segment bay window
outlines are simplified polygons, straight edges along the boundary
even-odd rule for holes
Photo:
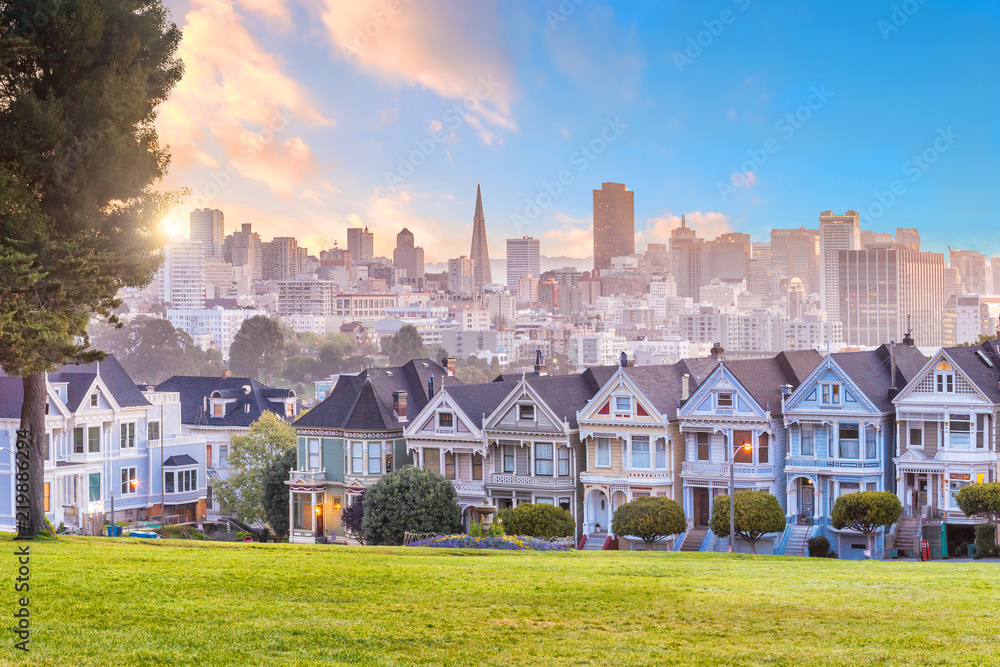
[[[440,450],[437,448],[428,448],[424,450],[424,468],[430,470],[440,473],[441,469],[440,462]]]
[[[452,452],[446,452],[444,456],[445,458],[445,477],[452,480],[456,479],[456,455]]]
[[[535,448],[535,474],[545,476],[553,476],[553,445],[550,443],[536,443]]]
[[[320,467],[320,443],[319,439],[308,439],[308,469],[313,470],[318,470]]]
[[[311,494],[305,493],[293,493],[293,507],[292,528],[298,530],[312,530],[312,511]]]
[[[75,427],[73,433],[73,454],[80,454],[84,453],[84,433],[85,429],[82,427]]]
[[[877,435],[874,425],[869,424],[865,426],[865,458],[871,460],[877,458]]]
[[[987,438],[986,433],[987,415],[980,414],[976,416],[976,448],[981,450],[985,448]]]
[[[736,448],[735,452],[732,456],[735,463],[742,463],[749,464],[753,463],[753,447],[749,451],[742,446],[747,443],[752,443],[752,434],[748,431],[735,431],[733,434],[733,442],[729,443],[729,447]]]
[[[762,464],[769,463],[769,433],[761,433],[758,437],[758,444],[757,449],[758,457],[758,463]]]
[[[631,437],[631,467],[634,469],[650,469],[650,444],[648,436],[637,436]]]
[[[597,438],[597,454],[596,467],[610,467],[610,438]]]
[[[351,472],[354,474],[363,474],[364,454],[364,442],[351,442]]]
[[[949,424],[950,436],[950,447],[954,449],[969,449],[971,446],[971,440],[970,436],[971,428],[970,415],[951,415]]]
[[[503,455],[503,473],[515,473],[515,451],[513,445],[502,445]]]
[[[656,442],[656,457],[655,464],[657,469],[664,469],[667,467],[666,462],[666,442],[659,438]]]
[[[475,453],[472,458],[472,480],[483,480],[483,457]]]
[[[800,429],[801,438],[800,442],[801,454],[804,456],[815,456],[815,441],[814,424],[801,424]]]
[[[368,474],[381,474],[381,443],[377,442],[368,443]]]
[[[697,461],[710,461],[710,433],[697,433]]]
[[[570,476],[570,449],[567,447],[560,447],[558,450],[558,461],[559,465],[558,472],[560,477]]]
[[[856,459],[860,458],[859,423],[841,423],[839,426],[839,458]]]

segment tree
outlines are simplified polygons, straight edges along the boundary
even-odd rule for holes
[[[162,260],[158,227],[177,196],[155,189],[169,165],[169,150],[159,144],[154,125],[156,110],[182,75],[183,65],[175,56],[181,35],[159,0],[21,0],[0,3],[0,25],[18,38],[15,45],[5,36],[3,64],[0,68],[0,276],[0,365],[8,374],[24,378],[20,428],[27,430],[29,443],[27,494],[29,521],[18,528],[22,536],[35,535],[44,525],[43,488],[45,373],[63,363],[98,360],[104,355],[90,348],[86,325],[93,314],[115,324],[120,288],[147,285]]]
[[[564,375],[571,374],[576,372],[576,367],[571,363],[567,354],[561,353],[557,353],[551,357],[547,364],[547,370],[550,375]]]
[[[462,531],[461,511],[454,485],[440,474],[430,470],[407,465],[385,475],[366,492],[362,529],[368,544],[402,544],[405,532],[442,533],[457,533]]]
[[[498,517],[506,535],[518,535],[545,538],[574,536],[576,524],[570,512],[560,507],[545,503],[525,503],[513,508],[500,510]]]
[[[1000,482],[980,484],[971,484],[964,487],[957,493],[956,500],[959,507],[967,517],[982,515],[996,527],[996,544],[1000,546]]]
[[[250,427],[246,435],[232,436],[228,461],[232,470],[229,478],[216,484],[216,494],[222,504],[240,520],[250,523],[266,520],[264,484],[265,475],[288,450],[295,447],[296,435],[292,427],[270,411],[265,411]],[[287,489],[285,498],[287,511]]]
[[[404,325],[398,332],[382,341],[382,351],[389,356],[391,366],[400,366],[414,359],[428,357],[428,352],[418,331],[413,325]]]
[[[277,322],[263,315],[257,315],[244,321],[234,338],[230,348],[230,369],[235,376],[253,378],[267,382],[281,368],[283,361],[284,337]]]
[[[455,375],[463,384],[480,384],[489,382],[490,379],[486,372],[472,366],[465,366],[460,368],[456,368]]]
[[[894,493],[886,491],[867,491],[847,494],[838,497],[831,513],[831,525],[838,530],[848,528],[864,534],[867,538],[868,552],[873,551],[873,537],[882,526],[887,528],[897,521],[902,512],[902,506],[898,498]]]
[[[682,533],[686,530],[687,521],[682,508],[676,501],[663,497],[643,497],[620,506],[614,513],[611,526],[612,532],[617,535],[629,535],[638,537],[645,542],[647,550],[651,550],[655,542],[665,537]]]
[[[266,519],[268,524],[280,543],[289,531],[289,490],[285,482],[289,479],[290,471],[294,469],[296,462],[296,449],[291,447],[265,471],[263,482],[263,502]]]
[[[345,359],[354,349],[354,339],[347,336],[338,335],[323,339],[319,348],[319,372],[327,376],[342,372]]]
[[[93,338],[95,347],[115,356],[132,379],[138,382],[155,384],[175,375],[193,375],[198,373],[205,360],[205,355],[194,343],[190,335],[176,328],[167,320],[141,316],[121,328],[110,327]]]
[[[320,363],[313,357],[306,355],[297,355],[287,358],[282,374],[285,379],[294,382],[303,382],[309,379],[315,379],[319,374]]]
[[[342,523],[348,533],[352,535],[357,541],[363,545],[365,543],[363,526],[364,510],[364,498],[367,492],[363,490],[355,497],[350,505],[343,508],[341,517]]]
[[[769,493],[762,491],[744,490],[736,493],[734,501],[735,511],[735,527],[737,535],[750,543],[752,552],[756,555],[756,542],[766,534],[780,532],[785,529],[786,519],[776,497]],[[713,502],[710,528],[715,535],[721,538],[728,537],[730,529],[729,495],[718,495]]]

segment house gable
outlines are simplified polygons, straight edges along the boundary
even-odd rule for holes
[[[786,400],[784,406],[784,413],[826,411],[833,413],[853,413],[862,412],[876,414],[881,413],[878,409],[842,369],[832,357],[827,356]],[[839,403],[832,402],[832,386],[838,387]]]
[[[485,430],[535,430],[545,433],[564,433],[568,431],[568,425],[561,421],[551,408],[541,398],[526,380],[521,380],[511,392],[485,421]]]
[[[957,402],[992,405],[992,401],[978,388],[944,348],[935,353],[920,372],[913,378],[893,401],[897,406],[910,402],[928,403],[941,402],[953,404]],[[952,392],[937,392],[937,377],[938,373],[952,376]]]
[[[405,430],[405,436],[410,437],[433,435],[452,435],[457,434],[470,437],[480,438],[481,431],[451,398],[446,390],[437,393],[411,421]],[[452,427],[441,427],[438,416],[443,413],[452,415]]]
[[[619,369],[576,416],[581,424],[586,423],[644,425],[662,425],[664,420],[661,414],[627,374]]]
[[[680,418],[720,417],[733,418],[745,417],[766,418],[767,413],[750,394],[748,390],[739,382],[729,369],[723,364],[714,368],[692,395],[677,412]]]

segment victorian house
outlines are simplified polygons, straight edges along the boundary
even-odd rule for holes
[[[396,467],[413,462],[407,450],[404,432],[412,415],[418,414],[442,387],[460,383],[447,368],[427,359],[416,359],[400,367],[368,369],[355,376],[341,376],[329,397],[292,423],[298,435],[297,463],[288,480],[290,497],[290,541],[307,543],[333,535],[343,535],[341,512],[344,505]]]
[[[1000,397],[1000,357],[995,340],[976,346],[947,348],[938,350],[894,400],[898,427],[895,446],[896,491],[904,507],[904,515],[936,524],[973,524],[975,519],[966,517],[956,504],[955,497],[963,486],[997,481],[998,449],[996,421]]]
[[[926,359],[913,345],[891,343],[870,351],[839,353],[826,356],[800,386],[783,400],[784,423],[788,432],[788,451],[785,461],[786,510],[790,523],[811,527],[800,530],[803,536],[825,535],[841,558],[861,559],[867,547],[866,536],[847,530],[836,530],[829,524],[834,501],[843,494],[861,491],[895,491],[895,476],[892,462],[895,445],[895,411],[892,400],[924,366]],[[876,541],[877,551],[881,550],[885,537],[880,533]],[[804,539],[792,540],[799,551],[804,550]]]
[[[795,390],[820,362],[821,356],[815,350],[784,352],[770,358],[719,362],[678,410],[678,420],[685,452],[681,469],[682,499],[690,530],[685,537],[685,543],[705,540],[700,548],[718,548],[708,531],[714,497],[728,493],[732,464],[735,491],[747,489],[766,491],[776,496],[780,505],[786,508],[786,489],[784,471],[787,441],[782,412],[782,398]],[[775,538],[772,548],[779,546]]]

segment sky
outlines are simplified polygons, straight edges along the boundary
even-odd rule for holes
[[[346,246],[346,228],[367,225],[375,234],[376,253],[391,256],[397,231],[406,226],[431,263],[469,254],[477,184],[481,184],[491,257],[504,257],[506,237],[540,237],[543,256],[591,257],[592,191],[607,181],[623,183],[635,193],[636,246],[665,241],[682,216],[705,237],[733,230],[767,242],[770,228],[817,227],[819,212],[857,210],[864,229],[892,232],[898,227],[917,227],[926,250],[973,249],[1000,256],[1000,238],[991,231],[1000,220],[1000,3],[988,1],[874,0],[799,3],[740,0],[598,2],[589,0],[165,0],[183,33],[184,77],[159,111],[157,130],[174,157],[163,187],[190,192],[163,223],[168,233],[187,236],[189,210],[205,206],[224,210],[227,233],[247,222],[265,239],[293,235],[314,254],[335,244]]]

